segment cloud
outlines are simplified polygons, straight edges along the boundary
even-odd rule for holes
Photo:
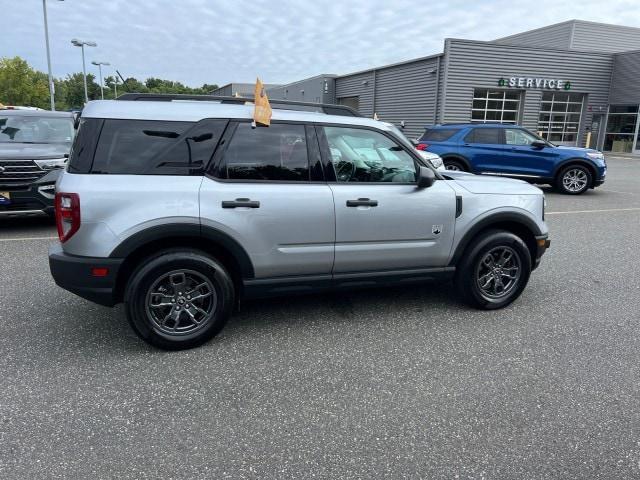
[[[91,60],[110,61],[123,75],[143,79],[151,76],[177,80],[192,86],[210,83],[253,81],[258,74],[266,83],[288,82],[322,73],[340,74],[441,52],[445,37],[488,40],[574,18],[621,24],[640,27],[640,13],[635,0],[587,1],[575,2],[503,0],[464,1],[364,0],[256,0],[252,1],[176,0],[66,0],[62,2],[49,0],[48,7],[52,60],[54,75],[58,77],[82,70],[80,50],[70,44],[71,37],[97,41],[98,48],[87,48],[87,70],[94,71]],[[0,57],[20,55],[40,70],[46,71],[42,7],[41,0],[1,1],[11,3],[11,8],[3,7],[3,27],[0,31]]]

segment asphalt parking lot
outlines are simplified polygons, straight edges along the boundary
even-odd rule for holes
[[[216,339],[196,350],[168,353],[146,346],[129,330],[122,308],[109,309],[94,305],[56,287],[49,274],[46,252],[56,228],[46,221],[3,221],[0,230],[0,478],[640,478],[640,196],[640,160],[610,158],[607,184],[578,198],[548,192],[548,218],[553,244],[520,300],[502,312],[475,312],[459,305],[446,285],[429,285],[247,303]]]

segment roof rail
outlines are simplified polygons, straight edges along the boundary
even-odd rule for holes
[[[140,101],[164,101],[168,102],[176,100],[181,101],[209,101],[218,102],[224,104],[239,104],[254,103],[254,98],[208,95],[170,94],[139,93],[125,93],[119,96],[115,100]],[[352,108],[344,105],[327,104],[274,99],[269,99],[270,105],[275,109],[319,112],[331,115],[361,117],[364,116]]]

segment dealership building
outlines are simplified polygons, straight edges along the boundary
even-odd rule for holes
[[[403,126],[408,137],[417,138],[428,125],[448,123],[473,122],[499,122],[520,124],[559,144],[597,147],[606,151],[640,153],[639,115],[640,95],[640,28],[572,20],[490,41],[445,39],[443,53],[345,75],[320,75],[267,89],[270,98],[350,105],[364,115]]]

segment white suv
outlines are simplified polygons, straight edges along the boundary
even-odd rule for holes
[[[275,101],[271,127],[251,127],[253,107],[247,99],[208,97],[149,96],[128,94],[123,100],[90,102],[84,110],[67,169],[57,182],[56,209],[60,244],[50,248],[50,267],[57,284],[103,306],[124,302],[129,322],[142,339],[161,348],[178,349],[199,345],[219,332],[241,298],[314,292],[347,287],[373,286],[451,278],[462,299],[474,307],[492,309],[506,306],[519,296],[549,243],[544,217],[544,196],[539,189],[521,181],[452,172],[438,172],[418,155],[410,142],[392,126],[359,116],[349,108]]]

